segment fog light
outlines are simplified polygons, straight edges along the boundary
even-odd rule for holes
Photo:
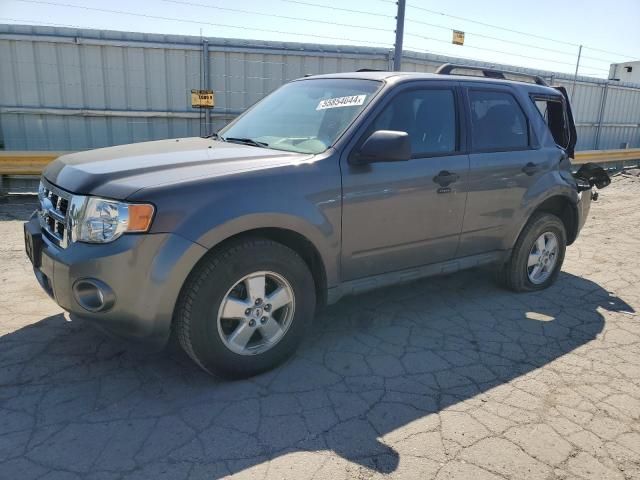
[[[100,312],[105,311],[111,308],[115,302],[115,295],[109,286],[99,280],[93,279],[83,279],[77,281],[73,286],[73,290],[74,296],[79,305],[86,310],[92,312]]]

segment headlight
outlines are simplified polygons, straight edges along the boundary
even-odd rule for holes
[[[133,204],[94,197],[74,197],[71,206],[71,223],[72,241],[95,243],[106,243],[114,241],[126,232],[146,232],[150,228],[155,208],[149,204]]]

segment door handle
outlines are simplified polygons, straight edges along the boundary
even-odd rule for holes
[[[532,162],[528,162],[522,169],[522,170],[526,175],[530,176],[535,174],[539,169],[537,165]]]
[[[443,187],[446,187],[452,183],[456,182],[460,178],[458,174],[443,170],[436,175],[433,179],[433,181]]]

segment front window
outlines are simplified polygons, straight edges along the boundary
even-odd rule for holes
[[[456,129],[456,107],[453,89],[426,89],[424,90],[412,90],[398,94],[384,109],[369,128],[365,138],[375,131],[380,130],[402,131],[409,134],[412,148],[412,157],[417,158],[427,156],[453,153],[456,149],[457,134]]]
[[[334,144],[343,132],[366,106],[382,84],[378,81],[354,79],[311,79],[288,83],[265,98],[236,120],[219,132],[219,136],[222,140],[246,143],[282,150],[313,154],[321,153]]]

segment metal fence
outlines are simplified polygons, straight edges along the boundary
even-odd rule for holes
[[[0,142],[5,150],[79,150],[147,140],[196,135],[218,129],[249,106],[287,81],[310,74],[351,71],[363,68],[390,69],[392,52],[381,48],[210,38],[35,26],[0,25]],[[604,149],[640,146],[640,86],[578,76],[572,101],[579,133],[578,149]],[[486,63],[438,55],[404,51],[403,71],[433,72],[442,63],[450,62],[490,66]],[[213,110],[199,111],[191,108],[190,90],[213,88],[217,103]],[[492,65],[543,76],[553,83],[566,86],[571,90],[574,78],[570,75],[503,65]]]

